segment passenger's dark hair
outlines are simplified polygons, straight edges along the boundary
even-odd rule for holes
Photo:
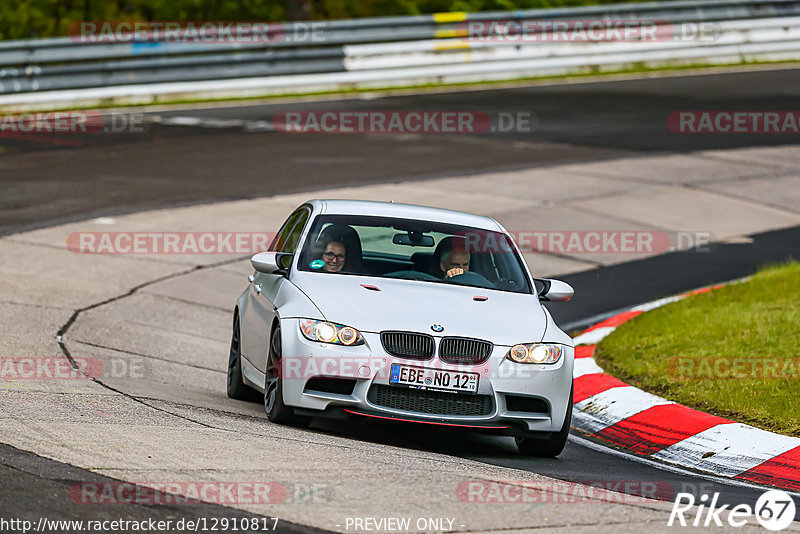
[[[346,252],[346,257],[343,271],[358,273],[363,273],[362,256],[362,246],[357,232],[351,226],[337,224],[333,224],[323,229],[317,239],[314,249],[314,258],[321,258],[324,251],[328,244],[332,242],[339,242],[344,245]]]

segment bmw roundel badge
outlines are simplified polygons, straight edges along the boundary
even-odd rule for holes
[[[439,333],[444,331],[444,327],[442,325],[436,324],[432,324],[431,327],[432,331]]]

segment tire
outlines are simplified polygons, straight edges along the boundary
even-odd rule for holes
[[[244,384],[241,365],[241,339],[239,315],[238,310],[234,313],[234,317],[227,375],[227,394],[229,398],[240,400],[253,401],[258,401],[259,397],[258,392]]]
[[[283,382],[280,376],[282,345],[282,340],[280,327],[275,327],[271,336],[265,384],[264,403],[265,411],[270,422],[278,424],[300,427],[307,427],[311,422],[312,417],[296,415],[291,407],[287,406],[283,400]]]
[[[529,456],[547,458],[552,458],[558,456],[563,450],[566,444],[569,433],[573,406],[573,399],[574,385],[570,393],[569,401],[567,411],[563,425],[559,432],[552,434],[548,439],[522,438],[515,438],[516,444],[520,453],[525,456]]]

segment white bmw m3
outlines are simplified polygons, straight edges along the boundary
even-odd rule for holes
[[[263,396],[267,416],[271,422],[301,426],[309,423],[313,417],[367,417],[450,426],[515,437],[519,450],[527,455],[556,456],[564,449],[571,419],[574,350],[571,338],[558,328],[540,301],[566,301],[574,294],[570,286],[557,280],[533,279],[513,239],[495,219],[454,211],[391,203],[341,200],[312,200],[294,211],[279,231],[268,252],[257,253],[251,260],[255,271],[235,307],[228,373],[228,395],[239,400]]]

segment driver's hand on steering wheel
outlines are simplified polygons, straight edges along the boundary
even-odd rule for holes
[[[456,267],[451,269],[447,271],[445,275],[445,279],[459,275],[464,274],[464,269],[459,267]]]

